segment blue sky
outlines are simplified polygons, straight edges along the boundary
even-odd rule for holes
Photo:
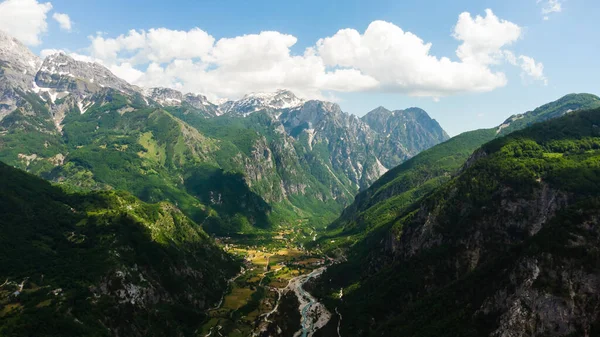
[[[502,84],[488,76],[482,82],[492,85],[494,89],[478,90],[463,84],[449,92],[437,93],[441,88],[431,84],[436,75],[418,88],[424,72],[410,73],[411,69],[394,69],[399,65],[390,60],[390,72],[401,76],[408,70],[407,78],[420,77],[415,83],[411,82],[400,88],[394,85],[394,76],[369,71],[364,60],[356,59],[344,65],[344,55],[333,55],[330,62],[324,57],[328,72],[346,68],[356,68],[356,72],[343,77],[338,76],[320,87],[308,86],[288,73],[285,77],[292,90],[337,100],[344,111],[361,115],[379,106],[395,109],[417,106],[426,110],[452,135],[468,130],[498,125],[511,114],[524,112],[572,92],[600,93],[597,79],[600,71],[597,63],[600,47],[598,42],[600,1],[589,0],[429,1],[192,1],[116,1],[112,0],[94,1],[52,0],[52,9],[47,12],[47,28],[39,34],[41,44],[29,46],[38,54],[47,49],[59,49],[85,56],[98,58],[98,50],[92,50],[90,37],[100,32],[103,39],[110,40],[133,29],[139,32],[163,27],[169,30],[189,31],[196,27],[211,36],[215,41],[268,31],[274,31],[298,39],[288,48],[292,56],[302,56],[307,48],[316,46],[318,39],[335,36],[340,29],[352,28],[362,35],[373,21],[382,20],[401,28],[404,33],[410,32],[431,46],[428,54],[439,58],[446,57],[455,62],[460,62],[456,52],[462,41],[452,36],[460,14],[467,11],[474,20],[477,14],[485,18],[488,7],[498,20],[519,26],[519,36],[497,49],[534,59],[537,65],[543,64],[543,75],[525,76],[521,64],[511,65],[506,60],[484,63],[486,69],[504,74],[506,82]],[[266,78],[274,76],[271,72],[260,75],[261,81],[256,84],[234,72],[212,73],[234,81],[214,80],[214,87],[208,80],[196,81],[193,77],[209,77],[202,73],[190,75],[194,68],[189,66],[186,79],[172,77],[164,85],[181,85],[185,88],[202,88],[219,96],[235,96],[244,90],[271,88]],[[147,74],[150,61],[129,62],[133,68],[145,73],[141,84],[162,84],[167,76],[150,78]],[[105,64],[119,66],[134,53],[121,46],[116,59],[100,58]],[[62,30],[52,17],[53,13],[67,13],[72,23],[71,31]],[[156,62],[163,72],[174,59],[185,58],[176,56]],[[543,13],[544,8],[560,4],[560,10]],[[232,45],[229,52],[253,47]],[[249,66],[263,67],[255,60],[246,60]],[[427,91],[424,97],[416,97],[415,92]],[[301,77],[304,67],[292,74]],[[217,66],[213,64],[204,68],[207,72]],[[221,54],[218,64],[229,57]],[[224,87],[237,85],[228,92]],[[194,62],[199,62],[200,57],[193,56]],[[325,50],[319,50],[318,55],[325,55]],[[477,74],[473,81],[483,78]],[[234,82],[238,77],[243,83]],[[355,84],[347,88],[346,83]]]

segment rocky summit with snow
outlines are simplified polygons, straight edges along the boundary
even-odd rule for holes
[[[245,116],[256,111],[267,109],[273,109],[273,110],[294,108],[302,105],[305,101],[295,96],[295,94],[288,90],[278,90],[274,92],[251,93],[238,100],[234,101],[226,102],[220,105],[220,110],[224,113],[233,113]]]
[[[9,69],[12,72],[17,73],[31,77],[35,76],[41,65],[42,61],[39,57],[34,54],[25,46],[19,41],[0,30],[0,60],[4,74],[4,76]]]
[[[65,54],[61,52],[46,57],[37,73],[35,81],[38,87],[49,88],[59,91],[72,91],[82,93],[94,93],[104,88],[112,88],[128,94],[133,94],[140,91],[140,88],[130,84],[116,76],[105,67],[97,63],[81,61],[76,60]]]

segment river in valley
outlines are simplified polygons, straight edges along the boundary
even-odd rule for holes
[[[301,329],[293,335],[296,337],[310,337],[319,329],[325,326],[331,318],[331,313],[326,309],[324,305],[319,302],[309,293],[303,288],[305,283],[314,278],[321,276],[326,269],[326,267],[323,267],[316,269],[309,274],[299,276],[291,280],[288,286],[295,294],[300,304],[299,309],[301,316]]]
[[[325,265],[335,261],[317,252],[311,252],[289,242],[266,245],[256,245],[246,242],[241,243],[231,240],[220,239],[222,245],[230,253],[244,260],[244,270],[228,281],[229,286],[219,302],[207,312],[207,318],[198,332],[202,336],[280,336],[311,337],[328,323],[332,317],[332,313],[310,293],[305,289],[306,283],[321,276],[326,269]]]

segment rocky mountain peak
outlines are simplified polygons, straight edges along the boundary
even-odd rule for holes
[[[0,84],[0,92],[4,92],[6,88],[15,87],[25,90],[30,88],[34,77],[41,64],[40,58],[34,54],[24,45],[20,41],[1,31],[0,32],[0,77],[2,80]],[[0,98],[4,102],[8,97]],[[0,96],[6,96],[8,92],[4,94],[0,94]],[[12,104],[7,104],[12,106]]]
[[[196,108],[199,109],[210,107],[215,109],[216,111],[216,105],[210,101],[209,101],[207,97],[203,95],[194,93],[188,93],[184,95],[184,101]]]
[[[181,104],[183,99],[183,94],[179,91],[173,89],[161,87],[156,87],[154,88],[149,88],[144,90],[144,94],[145,96],[154,100],[162,105],[167,106],[175,106]]]
[[[162,87],[157,87],[153,88],[144,89],[144,95],[149,98],[164,106],[180,106],[184,104],[188,104],[194,108],[208,112],[212,115],[218,115],[217,106],[208,100],[206,96],[200,94],[192,93],[183,94],[182,92],[174,89]]]
[[[35,76],[35,74],[41,65],[41,61],[39,57],[34,54],[24,45],[19,41],[0,30],[0,67],[8,66],[17,71],[31,76]]]
[[[305,103],[306,108],[309,108],[313,106],[315,107],[319,107],[321,109],[326,112],[335,113],[342,113],[341,107],[336,103],[325,101],[315,100],[311,100]]]
[[[317,125],[320,123],[337,122],[337,124],[348,124],[350,115],[343,112],[337,103],[315,100],[310,100],[297,107],[288,110],[288,112],[281,115],[280,120],[288,127],[295,127],[303,124],[312,125]]]
[[[36,77],[36,85],[40,87],[51,88],[62,91],[76,91],[95,92],[105,87],[115,89],[129,94],[133,94],[141,90],[113,74],[109,69],[97,63],[81,61],[75,59],[61,52],[60,52],[47,57],[42,64],[41,68]]]
[[[424,110],[420,108],[416,107],[411,107],[404,110],[397,110],[393,112],[398,113],[411,114],[415,116],[431,118],[428,113]]]
[[[288,90],[281,90],[281,89],[274,92],[262,92],[246,94],[241,100],[226,102],[220,106],[220,110],[224,113],[235,113],[245,115],[264,109],[287,109],[301,106],[305,101],[297,97],[295,94]]]
[[[19,41],[0,30],[0,120],[19,106],[20,99],[16,89],[23,91],[30,89],[36,73],[41,64],[41,60]]]
[[[382,115],[384,116],[393,114],[391,113],[393,112],[389,110],[382,106],[380,106],[368,112],[365,116],[368,115],[373,115],[371,116],[378,115]]]

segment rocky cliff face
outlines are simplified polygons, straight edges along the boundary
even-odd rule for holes
[[[26,104],[25,100],[19,95],[18,91],[27,91],[32,85],[35,75],[41,64],[41,60],[22,44],[19,41],[0,31],[0,77],[2,80],[0,82],[0,120],[13,111],[18,107]]]
[[[7,77],[7,82],[20,88],[26,90],[30,88],[32,79],[40,68],[42,61],[39,57],[34,54],[25,46],[17,40],[11,37],[0,30],[0,62],[3,72],[3,76]]]
[[[324,150],[328,154],[319,159],[326,161],[333,172],[341,172],[349,182],[351,191],[367,186],[374,179],[370,175],[385,169],[379,169],[378,160],[372,149],[377,140],[374,132],[366,125],[354,116],[343,112],[337,104],[319,101],[309,101],[299,107],[285,112],[279,117],[288,134],[299,140],[306,150],[315,152]]]
[[[190,93],[184,94],[176,90],[168,88],[151,88],[143,91],[144,95],[148,98],[155,101],[159,104],[165,107],[189,106],[191,108],[207,113],[211,116],[219,115],[218,106],[212,103],[204,95]]]
[[[383,164],[391,168],[396,166],[403,161],[414,156],[422,151],[449,139],[449,137],[436,121],[430,118],[428,114],[423,110],[418,108],[411,108],[404,110],[400,110],[390,111],[382,107],[380,107],[364,115],[361,119],[366,123],[375,131],[381,135],[379,154]],[[398,148],[403,149],[403,153],[398,153]]]
[[[45,59],[39,71],[36,75],[36,85],[41,88],[53,89],[55,93],[68,93],[73,92],[85,95],[98,92],[103,88],[112,88],[131,95],[139,93],[140,89],[119,78],[113,74],[106,68],[96,63],[78,61],[62,53],[57,53],[49,56]]]
[[[304,100],[297,97],[291,92],[287,90],[279,90],[273,93],[254,93],[248,94],[239,100],[226,102],[219,106],[220,113],[225,113],[244,116],[263,109],[270,109],[277,110],[297,107],[303,104]]]

